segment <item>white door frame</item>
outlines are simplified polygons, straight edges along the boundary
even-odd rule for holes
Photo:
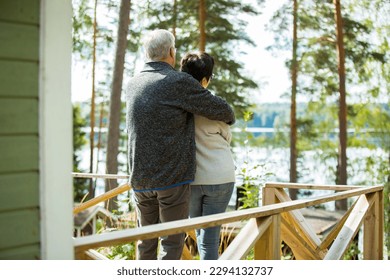
[[[70,0],[40,0],[40,45],[39,68],[39,127],[40,175],[41,255],[41,259],[55,259],[59,260],[74,259],[73,234],[73,217],[72,213],[73,203],[73,187],[71,174],[73,167],[73,151],[71,87],[72,25],[72,8]]]

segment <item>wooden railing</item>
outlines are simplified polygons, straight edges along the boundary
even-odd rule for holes
[[[331,185],[324,186],[303,184],[267,183],[263,189],[263,206],[254,208],[177,221],[101,234],[76,238],[74,240],[76,258],[85,258],[85,251],[90,255],[95,255],[91,249],[119,245],[135,241],[191,231],[198,229],[240,221],[246,221],[245,225],[234,239],[224,251],[220,257],[221,260],[245,258],[252,248],[254,249],[254,259],[262,259],[281,260],[281,246],[282,240],[290,247],[296,259],[312,260],[333,260],[342,259],[359,229],[363,226],[363,256],[365,260],[372,259],[383,260],[383,235],[384,231],[383,192],[383,186],[364,187]],[[322,240],[318,237],[310,225],[301,214],[300,209],[346,198],[355,198],[354,202],[326,237]],[[285,189],[291,188],[318,190],[332,190],[336,193],[309,198],[291,201]],[[127,190],[131,187],[126,184],[121,186],[115,191],[103,195],[78,206],[73,213],[116,195],[121,191]]]
[[[118,195],[130,190],[132,188],[127,184],[123,184],[118,187],[103,194],[97,197],[91,199],[76,206],[73,210],[73,214],[76,214],[89,208],[100,203],[117,196]],[[87,178],[85,179],[98,178],[107,180],[110,179],[126,179],[130,176],[125,175],[103,174],[94,174],[76,173],[72,173],[73,177],[76,178]]]

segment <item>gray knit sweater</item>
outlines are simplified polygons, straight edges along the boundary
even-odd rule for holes
[[[194,114],[202,115],[210,119],[222,121],[232,125],[236,121],[232,108],[221,98],[213,95],[189,74],[177,71],[168,64],[163,62],[148,62],[139,74],[130,79],[126,92],[128,143],[128,158],[130,174],[129,182],[135,191],[161,190],[193,182],[196,168],[194,126]]]

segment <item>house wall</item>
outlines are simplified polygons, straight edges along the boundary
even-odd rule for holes
[[[38,125],[39,97],[39,36],[40,0],[0,0],[0,7],[0,259],[41,259],[40,249],[39,174],[39,130]]]
[[[72,235],[73,231],[72,216],[72,135],[71,76],[71,0],[0,0],[0,259],[73,259]]]

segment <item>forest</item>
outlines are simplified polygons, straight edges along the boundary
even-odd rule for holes
[[[285,0],[281,1],[261,0],[136,0],[73,0],[73,68],[82,69],[86,75],[81,84],[77,83],[72,87],[74,126],[74,172],[95,173],[101,169],[108,174],[127,174],[126,147],[124,88],[128,79],[138,72],[143,63],[142,38],[148,31],[158,28],[167,29],[175,35],[177,52],[180,56],[191,50],[205,51],[216,57],[215,76],[209,90],[228,101],[234,109],[238,120],[233,127],[233,151],[237,157],[239,182],[252,181],[254,187],[244,191],[258,192],[266,179],[295,183],[316,183],[346,185],[385,185],[385,245],[390,259],[390,205],[389,201],[390,173],[390,2],[383,0]],[[281,85],[285,73],[286,83],[277,102],[267,102],[265,97],[276,93],[270,91],[268,78],[253,74],[257,67],[266,71],[274,66],[261,63],[267,59],[261,56],[275,57],[282,61]],[[74,187],[74,202],[94,197],[97,186],[96,182],[76,179]],[[335,210],[346,210],[352,201],[340,200],[333,205]],[[260,48],[257,44],[265,33],[273,39],[268,45]],[[294,199],[307,195],[292,189],[289,196]],[[117,187],[116,181],[102,187],[107,191]],[[110,210],[115,213],[121,213],[117,204],[110,204]],[[313,173],[313,164],[320,167],[321,173]],[[271,158],[280,149],[283,154],[280,158]],[[251,22],[258,30],[248,29]],[[79,95],[88,96],[82,101],[78,100]],[[265,154],[259,157],[250,157],[256,153]],[[251,206],[261,205],[257,200]],[[241,190],[237,185],[237,197]]]

